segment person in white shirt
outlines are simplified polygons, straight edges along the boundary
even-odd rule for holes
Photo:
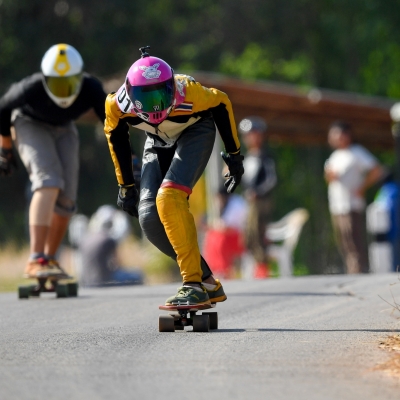
[[[332,218],[332,222],[339,249],[344,261],[347,273],[351,274],[369,272],[368,252],[367,248],[365,208],[366,207],[365,194],[366,190],[375,184],[383,177],[384,171],[375,157],[361,145],[353,143],[351,127],[347,122],[338,121],[331,125],[328,135],[328,143],[334,150],[325,164],[325,178],[328,183],[328,193],[329,207]]]

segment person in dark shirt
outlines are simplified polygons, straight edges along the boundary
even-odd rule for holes
[[[267,129],[267,124],[262,118],[253,116],[243,119],[239,124],[239,130],[247,148],[247,152],[244,159],[244,167],[245,171],[242,180],[242,185],[249,208],[245,229],[245,246],[256,262],[256,267],[254,272],[255,278],[266,278],[269,274],[269,270],[267,260],[267,244],[265,236],[267,225],[270,221],[271,209],[272,209],[271,192],[277,182],[276,170],[274,161],[264,150],[265,140],[264,136]]]
[[[25,277],[38,277],[66,274],[55,259],[55,255],[67,229],[69,220],[76,210],[76,200],[79,163],[78,152],[79,148],[78,133],[74,121],[92,107],[103,124],[105,117],[105,101],[106,95],[100,81],[83,71],[83,61],[78,51],[68,44],[58,44],[51,47],[44,55],[41,65],[41,72],[31,75],[12,85],[0,99],[0,175],[9,176],[16,165],[11,129],[15,129],[15,143],[22,161],[28,172],[33,194],[29,210],[30,256],[25,271]]]

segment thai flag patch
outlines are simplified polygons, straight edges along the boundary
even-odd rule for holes
[[[183,102],[175,107],[175,111],[180,112],[192,112],[193,104],[192,102]]]

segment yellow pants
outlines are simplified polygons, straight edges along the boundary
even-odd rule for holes
[[[189,206],[186,192],[175,188],[165,188],[161,187],[158,191],[156,200],[157,210],[169,240],[177,256],[177,260],[184,283],[189,282],[202,282],[202,271],[200,265],[200,253],[197,238],[196,228],[193,217],[189,210]]]

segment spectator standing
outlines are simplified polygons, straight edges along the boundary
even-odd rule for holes
[[[366,221],[365,210],[366,206],[365,191],[379,181],[383,176],[383,169],[375,157],[360,145],[353,143],[351,126],[346,122],[339,121],[332,124],[328,133],[328,143],[334,150],[325,164],[325,178],[328,184],[328,191],[329,207],[337,243],[344,262],[347,274],[369,273],[368,250],[366,236]]]
[[[248,211],[244,235],[245,247],[255,260],[256,264],[254,274],[256,278],[264,278],[269,276],[269,269],[267,259],[267,248],[266,229],[270,219],[272,208],[271,190],[276,186],[277,180],[275,165],[274,161],[264,149],[266,142],[264,137],[267,129],[267,123],[260,117],[253,116],[243,119],[239,124],[239,131],[243,137],[243,141],[246,146],[247,150],[244,160],[244,167],[245,171],[242,180],[242,185],[245,197],[248,203]]]

